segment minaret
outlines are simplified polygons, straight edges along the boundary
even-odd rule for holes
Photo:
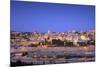
[[[48,30],[48,34],[52,33],[50,32],[52,31]]]

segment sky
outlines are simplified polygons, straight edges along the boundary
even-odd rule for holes
[[[32,2],[16,1],[11,1],[11,10],[10,15],[11,13],[10,18],[11,18],[10,21],[11,21],[10,25],[11,31],[29,32],[37,31],[40,32],[47,32],[49,30],[55,32],[62,32],[74,30],[79,31],[86,31],[95,29],[95,6],[91,5],[82,5],[66,4],[50,3],[36,2]]]

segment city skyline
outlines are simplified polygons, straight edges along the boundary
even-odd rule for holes
[[[29,32],[37,31],[40,32],[47,32],[49,30],[53,32],[62,32],[74,30],[79,31],[83,30],[81,31],[94,30],[95,28],[95,6],[91,5],[79,5],[69,4],[65,4],[49,3],[35,2],[31,2],[15,1],[11,1],[11,31]]]

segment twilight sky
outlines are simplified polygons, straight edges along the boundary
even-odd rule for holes
[[[39,32],[48,32],[46,31],[50,30],[54,32],[62,32],[66,31],[75,30],[79,31],[81,30],[85,31],[86,30],[90,30],[95,29],[95,6],[91,5],[92,6],[88,5],[81,5],[65,4],[46,3],[38,2],[32,2],[16,1],[11,1],[11,31],[15,31],[28,32],[38,31]]]

